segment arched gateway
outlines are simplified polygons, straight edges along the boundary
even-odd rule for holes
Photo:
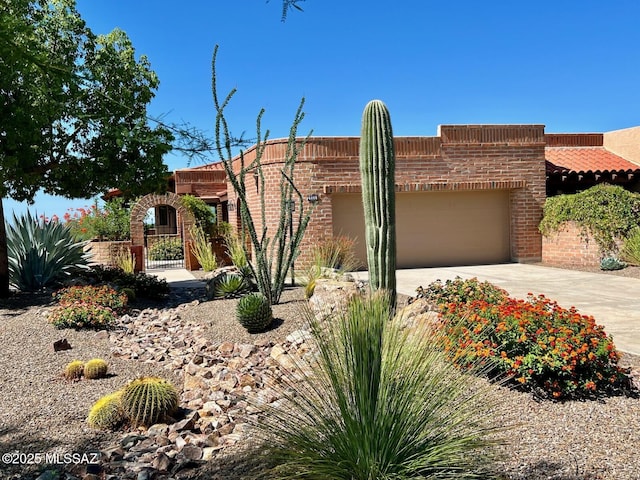
[[[195,219],[189,210],[184,207],[179,196],[173,193],[167,193],[163,194],[150,194],[143,197],[131,208],[130,220],[131,242],[133,251],[141,255],[145,248],[145,238],[144,221],[148,210],[152,208],[158,212],[158,207],[170,207],[175,213],[175,234],[182,238],[184,249],[184,265],[186,269],[191,270],[192,264],[192,260],[190,255],[192,240],[190,232],[195,223]],[[142,262],[143,267],[146,262]]]

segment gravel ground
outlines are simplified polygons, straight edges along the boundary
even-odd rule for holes
[[[123,433],[107,434],[88,429],[85,422],[87,411],[96,399],[121,387],[129,380],[144,374],[167,376],[171,373],[162,367],[110,356],[109,340],[103,335],[90,331],[57,330],[48,324],[44,315],[50,296],[19,296],[0,303],[0,445],[0,452],[84,452],[111,446]],[[572,480],[600,479],[633,480],[640,478],[640,456],[636,447],[640,444],[640,399],[620,396],[600,401],[570,402],[538,402],[529,395],[494,386],[494,390],[501,400],[497,417],[499,424],[512,426],[507,435],[511,444],[504,448],[505,460],[498,466],[505,480],[545,479]],[[182,312],[182,318],[206,325],[205,334],[214,341],[251,342],[259,339],[282,340],[290,332],[305,325],[300,309],[304,302],[301,288],[285,290],[282,303],[274,308],[277,324],[269,331],[259,335],[248,335],[235,319],[235,300],[218,300],[189,307]],[[68,382],[59,376],[65,364],[74,359],[86,360],[99,356],[109,362],[112,376],[103,380]],[[204,468],[197,478],[226,479],[242,478],[240,465],[248,458],[234,450],[209,468]],[[10,467],[0,464],[0,478],[19,478],[25,467]],[[74,349],[54,354],[52,343],[66,337]],[[640,357],[624,356],[623,363],[640,368]],[[181,385],[180,378],[173,378],[177,385]]]

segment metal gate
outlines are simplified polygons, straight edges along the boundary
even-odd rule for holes
[[[147,270],[152,269],[161,269],[184,268],[184,242],[181,234],[156,234],[145,236],[145,267]]]

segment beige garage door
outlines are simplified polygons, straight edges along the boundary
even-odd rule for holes
[[[397,260],[398,268],[484,264],[510,261],[509,216],[509,191],[461,192],[400,193],[396,195]],[[343,234],[356,239],[358,256],[366,266],[363,207],[360,194],[333,194],[332,199],[333,235]]]

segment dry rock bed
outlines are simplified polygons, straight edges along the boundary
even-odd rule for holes
[[[119,319],[117,327],[109,332],[57,330],[47,323],[46,315],[50,305],[48,296],[13,299],[0,304],[0,454],[56,452],[60,454],[99,452],[99,463],[80,462],[61,464],[0,464],[0,478],[12,479],[241,479],[260,468],[245,448],[253,438],[246,420],[258,412],[247,396],[269,404],[279,400],[274,384],[285,369],[295,369],[296,359],[312,355],[303,309],[307,304],[301,288],[285,290],[281,304],[273,307],[276,321],[271,331],[250,336],[235,318],[236,300],[202,301],[201,292],[179,292],[170,305],[133,310]],[[498,467],[504,479],[569,479],[640,479],[640,399],[626,396],[583,402],[539,402],[527,394],[496,386],[493,390],[500,400],[496,417],[499,423],[510,427],[505,436],[510,442],[501,449],[504,457]],[[90,429],[86,423],[87,411],[97,399],[124,386],[128,381],[143,375],[162,376],[181,389],[181,409],[174,422],[155,425],[150,428],[115,432],[103,432]],[[111,375],[102,380],[65,381],[60,374],[65,364],[74,359],[86,360],[100,356],[109,362]],[[54,353],[52,344],[65,337],[73,349]],[[623,363],[640,368],[639,358],[625,355]],[[322,309],[335,307],[329,302],[321,300]]]

